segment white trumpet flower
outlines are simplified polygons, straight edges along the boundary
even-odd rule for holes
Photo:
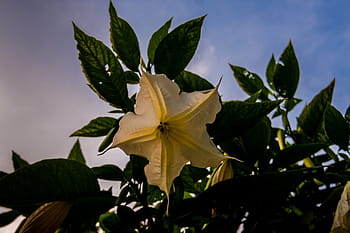
[[[164,75],[153,75],[143,72],[140,82],[140,90],[136,99],[136,103],[135,112],[128,112],[120,121],[120,127],[113,140],[112,147],[118,147],[128,154],[135,154],[147,158],[149,162],[145,168],[145,174],[149,184],[158,186],[162,190],[169,196],[171,186],[174,180],[180,173],[185,164],[189,162],[194,166],[202,168],[218,166],[221,160],[229,158],[221,153],[211,140],[206,129],[206,124],[211,123],[215,120],[216,115],[221,109],[218,92],[218,86],[211,90],[203,92],[196,91],[191,93],[180,92],[179,86]]]

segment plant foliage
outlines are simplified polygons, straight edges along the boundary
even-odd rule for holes
[[[350,178],[349,140],[350,128],[350,107],[344,115],[332,103],[335,79],[304,106],[300,114],[296,113],[298,122],[297,127],[290,124],[290,113],[302,100],[295,97],[300,77],[299,65],[291,40],[277,61],[273,54],[267,65],[265,79],[243,67],[230,64],[233,76],[249,98],[245,100],[232,100],[223,102],[221,111],[217,114],[215,122],[207,126],[207,130],[216,146],[226,155],[241,159],[230,161],[234,172],[234,177],[211,185],[211,179],[217,168],[200,169],[187,164],[173,184],[169,200],[159,188],[148,184],[143,170],[148,161],[136,155],[129,155],[129,160],[124,170],[115,164],[107,164],[97,167],[87,167],[79,140],[75,143],[66,159],[49,159],[30,164],[14,151],[12,155],[14,170],[10,175],[0,171],[0,206],[9,208],[8,212],[0,214],[0,227],[10,223],[21,214],[37,224],[59,214],[51,206],[62,206],[69,209],[67,216],[58,216],[61,221],[56,233],[91,232],[172,232],[202,233],[219,232],[243,232],[247,233],[274,232],[280,233],[293,232],[321,233],[330,231],[337,204],[344,186]],[[131,25],[125,20],[119,17],[114,6],[110,3],[110,29],[112,49],[99,40],[87,34],[73,24],[74,33],[82,69],[86,77],[89,87],[102,99],[115,108],[108,117],[99,117],[72,133],[70,137],[104,137],[98,149],[101,153],[108,148],[119,127],[119,120],[125,113],[134,111],[135,97],[128,94],[128,85],[138,83],[141,69],[151,72],[167,74],[184,92],[204,91],[214,87],[209,81],[185,69],[194,55],[199,42],[204,16],[190,20],[169,31],[172,21],[172,17],[151,35],[147,49],[148,59],[146,65],[141,58],[138,39]],[[109,190],[101,190],[99,180],[108,180],[121,185],[117,195]],[[23,231],[28,223],[18,226]]]

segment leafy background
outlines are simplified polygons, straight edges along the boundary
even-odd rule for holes
[[[27,3],[6,0],[0,2],[0,28],[2,32],[0,38],[0,88],[1,118],[0,147],[1,157],[0,170],[11,171],[10,164],[11,149],[15,150],[28,161],[32,162],[48,157],[66,157],[74,141],[67,136],[78,127],[112,108],[96,98],[93,93],[88,91],[80,67],[72,34],[71,19],[89,34],[105,41],[109,41],[107,7],[109,2],[85,1],[67,1],[55,2],[34,0]],[[204,24],[202,39],[195,58],[190,64],[189,69],[207,78],[214,83],[222,76],[224,77],[220,91],[224,99],[242,99],[247,97],[235,83],[232,73],[227,63],[243,66],[262,75],[273,51],[278,56],[284,48],[287,40],[292,39],[298,55],[301,73],[301,79],[296,97],[311,101],[312,97],[328,84],[333,76],[337,77],[337,82],[333,104],[344,113],[350,98],[348,90],[349,56],[346,52],[350,48],[347,10],[350,6],[340,1],[336,6],[329,2],[309,1],[273,1],[263,6],[257,1],[235,4],[225,0],[215,6],[208,1],[152,1],[145,3],[141,1],[119,1],[117,5],[120,16],[127,19],[138,34],[142,53],[146,55],[145,42],[149,40],[150,34],[173,15],[173,25],[177,25],[191,18],[201,15],[208,14]],[[81,139],[89,166],[107,163],[123,163],[127,159],[115,150],[101,157],[96,156],[98,142]],[[148,15],[140,20],[140,11]],[[305,102],[298,106],[303,107]]]

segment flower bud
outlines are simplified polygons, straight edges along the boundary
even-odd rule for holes
[[[215,185],[216,183],[229,179],[233,178],[234,174],[234,173],[231,160],[229,159],[225,159],[219,166],[215,172],[212,179],[211,186]]]

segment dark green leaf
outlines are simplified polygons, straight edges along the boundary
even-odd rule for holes
[[[12,208],[24,206],[28,206],[41,204],[47,202],[59,200],[72,200],[78,197],[96,194],[99,190],[99,186],[95,175],[92,170],[81,163],[72,160],[60,159],[52,159],[50,160],[43,160],[34,164],[26,166],[17,170],[13,173],[7,175],[0,178],[0,206]]]
[[[116,110],[112,110],[107,113],[119,113],[117,114],[121,113],[119,114],[125,113],[121,110],[117,109]]]
[[[86,125],[82,128],[76,131],[72,134],[69,136],[73,136],[92,137],[96,137],[103,136],[107,135],[110,130],[114,127],[118,126],[118,120],[114,118],[108,117],[99,117],[97,118],[92,120]]]
[[[287,99],[284,104],[284,108],[285,108],[287,112],[289,112],[298,104],[303,100],[296,98],[292,97],[294,98]]]
[[[159,189],[159,187],[151,185],[148,185],[148,191],[147,200],[150,205],[157,201],[161,200],[165,198],[165,196],[164,192]]]
[[[258,160],[262,160],[265,158],[265,154],[270,141],[271,135],[271,122],[269,118],[265,116],[253,127],[247,130],[242,136],[242,140],[244,148],[244,150],[247,154],[250,157],[246,158],[241,158],[245,161],[250,162],[253,164]]]
[[[273,78],[275,71],[276,63],[273,53],[271,57],[271,58],[268,64],[266,71],[266,78],[269,85],[273,90],[276,90],[274,85]]]
[[[86,219],[93,217],[96,218],[103,213],[104,213],[114,207],[115,201],[116,203],[117,198],[113,196],[111,196],[110,192],[106,191],[101,191],[99,192],[93,196],[81,197],[75,200],[75,201],[69,214],[70,215],[66,217],[69,219],[73,222],[77,220]]]
[[[346,151],[348,150],[349,140],[349,127],[345,119],[342,115],[334,106],[330,105],[329,106],[326,111],[325,116],[325,129],[328,136],[331,141],[336,144],[342,149]]]
[[[194,167],[190,165],[186,165],[181,172],[180,176],[183,183],[184,189],[184,191],[197,194],[203,191],[203,190],[206,185],[207,178],[206,178],[209,173],[208,169]],[[199,182],[197,181],[202,180]]]
[[[115,232],[116,228],[117,229],[121,230],[119,229],[123,228],[123,225],[119,217],[119,216],[114,213],[110,212],[106,212],[99,217],[99,224],[103,231],[106,232],[110,233]]]
[[[285,203],[286,199],[292,190],[304,179],[311,175],[300,172],[283,172],[285,173],[258,175],[238,177],[220,182],[211,187],[194,199],[186,199],[181,203],[173,207],[173,218],[179,221],[190,216],[206,216],[211,217],[213,207],[220,211],[230,213],[243,207],[251,213],[268,213],[277,209],[281,208],[281,204]]]
[[[180,72],[184,70],[192,58],[195,52],[199,42],[201,31],[201,29],[205,16],[204,16],[189,21],[177,27],[166,36],[159,44],[156,50],[154,60],[155,72],[160,74],[162,73],[167,75],[169,79],[174,79]]]
[[[25,166],[29,165],[29,163],[21,158],[20,155],[19,156],[16,152],[12,151],[12,156],[13,166],[15,170],[16,170]]]
[[[77,139],[70,152],[68,158],[70,160],[74,160],[78,162],[81,162],[83,164],[87,163],[86,162],[83,154],[81,148],[79,140]]]
[[[326,145],[322,144],[295,144],[291,146],[284,149],[277,153],[274,160],[274,164],[276,167],[280,167],[282,168],[293,164],[297,162],[314,154],[320,150],[326,147]]]
[[[117,126],[116,126],[110,129],[110,131],[109,131],[104,139],[99,146],[98,151],[98,152],[102,152],[112,143],[114,136],[118,130],[119,129],[119,125]]]
[[[202,78],[196,74],[192,73],[188,71],[182,71],[175,79],[174,81],[177,83],[181,90],[182,91],[187,92],[200,91],[212,89],[215,87],[205,79],[203,78]]]
[[[171,17],[165,24],[160,27],[157,31],[153,33],[149,42],[147,51],[149,62],[150,64],[154,64],[154,60],[155,52],[158,47],[159,43],[168,35],[168,31],[171,25],[172,19]]]
[[[231,101],[224,103],[222,109],[218,114],[214,123],[208,126],[208,131],[215,139],[215,141],[221,141],[235,136],[240,135],[246,130],[253,126],[264,116],[268,114],[279,105],[283,101],[279,100],[280,101],[268,101],[252,103],[250,102],[235,101]]]
[[[139,77],[135,72],[131,71],[127,71],[123,73],[125,74],[124,75],[126,79],[128,84],[138,84],[139,82]]]
[[[121,66],[111,50],[101,42],[92,37],[87,35],[76,26],[73,23],[74,29],[74,36],[77,42],[77,48],[79,52],[79,57],[83,70],[91,88],[104,100],[110,103],[112,106],[132,111],[133,107],[128,97],[128,94],[126,80]]]
[[[132,28],[128,23],[128,22],[118,16],[116,11],[111,0],[110,2],[109,8],[110,20],[110,26],[111,40],[114,51],[118,54],[118,56],[129,69],[136,72],[138,71],[138,67],[140,63],[140,52],[139,45],[136,34]]]
[[[345,115],[345,119],[348,123],[350,126],[350,106],[349,106],[346,111]]]
[[[248,102],[252,102],[252,103],[256,102],[259,98],[259,97],[261,94],[262,90],[260,90],[254,94],[252,94],[252,95],[243,101]]]
[[[108,164],[109,165],[105,165],[98,167],[93,167],[92,169],[95,174],[97,178],[107,180],[121,181],[124,180],[124,175],[122,170],[118,167],[117,166]]]
[[[230,65],[230,66],[234,74],[234,76],[240,87],[250,96],[256,93],[260,90],[262,91],[260,97],[260,99],[265,100],[267,100],[269,91],[268,90],[264,85],[262,80],[257,74],[249,72],[247,69],[239,66],[235,66],[231,64]]]
[[[328,86],[317,94],[308,105],[305,106],[301,114],[298,119],[298,124],[301,130],[308,136],[313,137],[318,133],[321,128],[325,113],[332,100],[333,91],[335,83],[334,79]]]
[[[135,155],[130,155],[130,159],[126,166],[124,170],[124,174],[127,176],[128,180],[129,180],[133,179],[139,182],[142,182],[146,180],[146,178],[144,172],[144,167],[148,164],[148,160],[142,157]]]
[[[0,216],[0,227],[6,226],[7,225],[14,221],[20,214],[18,212],[14,211],[6,211],[8,212],[1,213]]]
[[[300,74],[299,69],[299,65],[294,50],[291,40],[288,45],[283,52],[280,58],[280,62],[276,65],[273,77],[273,85],[280,95],[284,97],[292,98],[296,92],[299,80],[299,76]]]

